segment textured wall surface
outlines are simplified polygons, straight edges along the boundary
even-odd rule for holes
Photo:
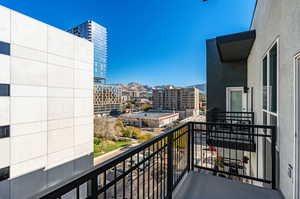
[[[254,108],[257,121],[259,124],[263,123],[262,112],[262,94],[263,90],[262,85],[262,60],[265,54],[275,41],[278,39],[279,48],[278,79],[278,141],[277,148],[279,152],[280,161],[279,165],[280,171],[280,179],[279,186],[284,195],[288,199],[293,199],[293,184],[294,180],[288,177],[288,164],[294,165],[295,150],[294,140],[295,142],[294,129],[294,82],[294,57],[300,50],[300,25],[299,21],[300,17],[300,0],[262,0],[258,1],[253,23],[251,28],[256,30],[257,36],[248,60],[248,86],[254,88]]]

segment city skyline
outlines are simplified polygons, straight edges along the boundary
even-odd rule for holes
[[[251,0],[246,3],[243,1],[223,1],[217,0],[204,2],[196,0],[187,1],[183,2],[179,0],[162,2],[157,0],[144,2],[132,1],[128,1],[116,2],[116,0],[99,2],[93,1],[88,4],[83,4],[79,2],[59,1],[45,1],[41,2],[33,0],[23,2],[11,0],[3,0],[1,4],[61,29],[66,30],[87,20],[92,20],[106,27],[108,31],[108,52],[107,83],[123,83],[136,82],[152,86],[167,84],[172,84],[180,86],[185,86],[202,83],[206,81],[205,40],[220,35],[248,30],[251,22],[251,18],[255,3],[255,0]]]

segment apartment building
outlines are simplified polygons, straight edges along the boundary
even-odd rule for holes
[[[1,6],[0,8],[0,92],[0,199],[18,199],[27,198],[36,193],[60,182],[91,167],[93,162],[93,45],[88,41],[19,13]]]
[[[185,118],[194,115],[198,115],[199,113],[199,97],[200,93],[198,89],[196,88],[167,88],[163,89],[153,89],[153,108],[156,110],[169,110],[176,111],[180,113],[180,118]]]
[[[299,120],[299,74],[300,58],[299,54],[300,50],[300,2],[297,0],[258,0],[249,31],[235,34],[222,36],[207,41],[207,105],[209,110],[213,109],[223,111],[243,111],[254,112],[255,124],[275,125],[277,130],[276,155],[276,186],[282,193],[286,199],[299,199],[300,161]],[[263,157],[264,164],[256,168],[259,175],[264,176],[272,175],[268,169],[262,171],[263,166],[269,167],[272,163],[270,161],[270,155]],[[271,142],[267,139],[266,146]]]
[[[94,114],[97,115],[105,115],[116,112],[121,112],[122,110],[122,90],[119,86],[113,85],[95,83],[94,86]]]
[[[180,108],[181,110],[194,109],[198,110],[199,108],[200,99],[199,101],[200,92],[199,89],[193,88],[185,88],[181,90],[180,95]]]

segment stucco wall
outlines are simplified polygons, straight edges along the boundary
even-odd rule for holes
[[[248,86],[254,88],[254,109],[257,123],[262,124],[262,60],[265,54],[275,40],[279,38],[278,89],[278,148],[280,156],[280,188],[286,199],[293,199],[293,181],[288,176],[288,164],[294,165],[294,89],[293,84],[294,78],[293,67],[293,58],[300,50],[300,0],[258,0],[257,6],[252,26],[251,28],[256,30],[256,38],[248,60]]]

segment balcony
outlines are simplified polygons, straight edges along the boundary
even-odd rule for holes
[[[93,199],[120,198],[161,198],[191,199],[246,198],[266,199],[264,198],[280,199],[281,195],[276,189],[276,170],[275,149],[276,137],[275,127],[271,126],[254,125],[253,123],[247,123],[247,118],[236,115],[235,120],[227,116],[221,121],[221,116],[217,123],[213,122],[206,123],[190,122],[177,127],[131,150],[119,155],[88,171],[38,194],[34,198],[44,199],[71,198],[89,198]]]

